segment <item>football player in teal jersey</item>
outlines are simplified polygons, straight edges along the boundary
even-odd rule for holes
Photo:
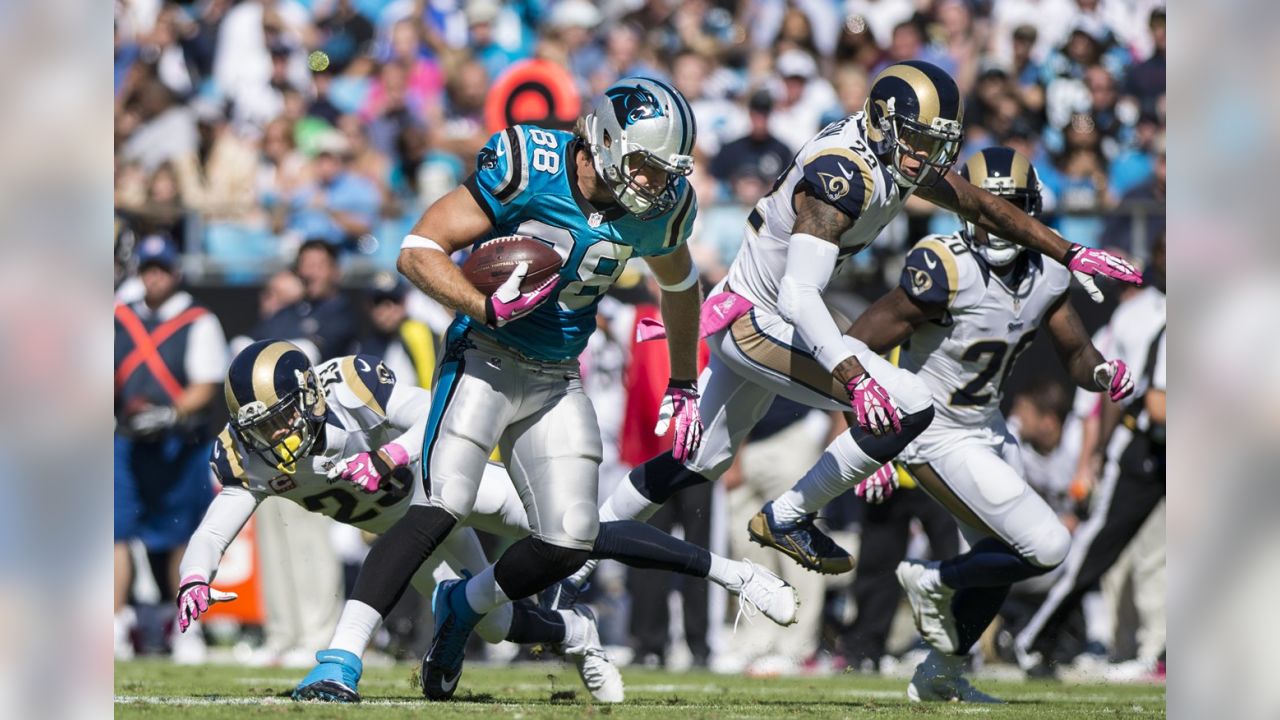
[[[587,560],[598,530],[597,489],[602,446],[596,415],[582,388],[578,359],[596,325],[595,307],[632,257],[643,258],[662,286],[662,313],[670,338],[671,380],[663,404],[659,430],[674,422],[677,458],[692,455],[701,437],[695,384],[700,295],[697,271],[685,246],[698,208],[689,182],[696,128],[690,105],[673,87],[654,79],[631,77],[610,86],[573,133],[518,125],[495,134],[478,154],[476,171],[465,183],[430,206],[403,242],[398,268],[410,281],[459,315],[448,331],[424,442],[422,476],[411,508],[372,548],[341,617],[331,647],[298,689],[333,678],[357,680],[343,658],[359,659],[374,628],[404,592],[416,570],[473,507],[485,462],[497,446],[527,511],[532,535],[513,544],[496,563],[468,579],[440,584],[433,598],[436,633],[423,664],[423,691],[431,699],[451,698],[460,677],[465,643],[481,617],[510,600],[529,597],[570,575]],[[520,289],[528,268],[523,264],[489,297],[471,285],[450,258],[451,253],[511,233],[531,236],[550,244],[562,258],[560,273],[530,291]]]

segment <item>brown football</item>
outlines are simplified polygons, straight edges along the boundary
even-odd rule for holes
[[[511,235],[488,240],[475,249],[463,264],[462,273],[478,290],[487,295],[493,294],[522,261],[528,263],[527,274],[520,288],[524,293],[534,289],[549,277],[557,273],[561,266],[561,258],[550,244],[529,236]]]

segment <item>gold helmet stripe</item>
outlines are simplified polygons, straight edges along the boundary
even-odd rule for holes
[[[920,106],[918,118],[921,124],[928,126],[940,115],[939,99],[939,93],[933,81],[922,71],[909,65],[899,63],[889,67],[882,72],[880,78],[896,77],[908,83],[915,93]]]
[[[1019,190],[1030,189],[1031,167],[1029,160],[1019,152],[1012,152],[1010,175]]]
[[[989,173],[985,152],[978,152],[973,155],[966,164],[969,183],[982,188],[984,183],[987,179]]]
[[[262,401],[268,407],[275,405],[279,400],[275,386],[275,373],[277,362],[282,355],[296,347],[291,343],[280,341],[267,346],[259,355],[254,364],[252,374],[252,385],[255,399]]]

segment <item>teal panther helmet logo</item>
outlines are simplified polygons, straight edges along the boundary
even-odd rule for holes
[[[615,86],[605,92],[612,102],[614,112],[619,124],[625,128],[635,123],[639,120],[663,116],[663,110],[657,98],[648,90],[640,86]]]

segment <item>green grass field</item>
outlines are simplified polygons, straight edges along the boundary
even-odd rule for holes
[[[233,720],[264,717],[317,718],[509,718],[519,720],[542,718],[662,718],[666,720],[691,720],[695,718],[865,717],[880,718],[968,717],[1001,718],[1149,718],[1165,716],[1165,692],[1163,686],[980,681],[979,688],[1008,700],[1002,706],[950,705],[912,706],[905,698],[906,680],[852,675],[830,677],[757,680],[695,672],[677,673],[626,668],[627,702],[616,706],[592,705],[571,667],[552,664],[503,668],[468,666],[454,702],[428,704],[411,682],[416,667],[368,668],[360,686],[365,702],[358,706],[293,703],[286,695],[305,671],[224,666],[176,667],[164,661],[117,662],[115,677],[115,714],[117,718],[191,717]]]

